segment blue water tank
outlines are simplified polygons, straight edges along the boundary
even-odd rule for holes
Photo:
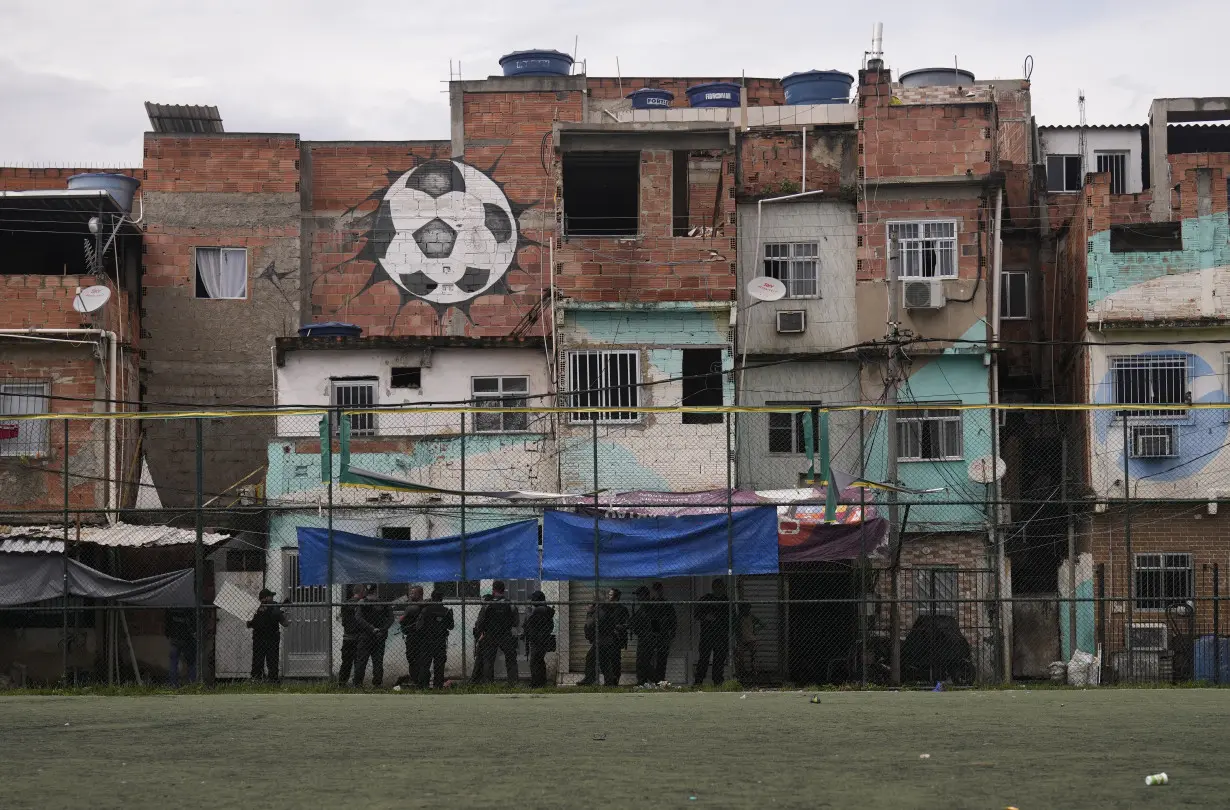
[[[102,190],[108,192],[125,211],[131,211],[135,192],[140,185],[140,181],[130,176],[108,173],[84,173],[70,176],[67,181],[67,187],[72,190]]]
[[[358,337],[362,335],[362,327],[352,324],[337,322],[325,322],[304,326],[298,329],[298,334],[302,337]]]
[[[499,60],[505,76],[568,76],[575,61],[570,55],[554,50],[526,50],[509,53]]]
[[[1193,664],[1194,679],[1198,682],[1213,683],[1214,666],[1214,637],[1210,635],[1205,635],[1198,638],[1194,643]],[[1219,684],[1230,684],[1230,637],[1220,637],[1217,642],[1220,649],[1220,660],[1217,667],[1219,671]]]
[[[839,71],[830,71],[813,70],[790,74],[781,80],[787,105],[812,104],[840,104],[848,102],[854,79],[852,75]]]
[[[687,88],[688,101],[691,107],[740,107],[740,85],[728,82],[714,82],[697,85]]]
[[[626,98],[631,99],[633,109],[646,109],[665,108],[669,107],[674,98],[673,94],[665,90],[653,88],[641,88],[630,93]]]

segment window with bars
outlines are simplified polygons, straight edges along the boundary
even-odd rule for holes
[[[962,440],[962,418],[960,410],[939,408],[904,411],[899,412],[897,423],[898,440],[897,449],[899,461],[944,461],[959,460],[963,459]]]
[[[1020,271],[1004,271],[1002,275],[1002,286],[1000,292],[1000,316],[1004,319],[1025,319],[1029,318],[1028,293],[1028,273]]]
[[[1186,602],[1192,600],[1194,593],[1192,555],[1188,553],[1137,553],[1135,557],[1135,585],[1136,609],[1160,611],[1177,602]]]
[[[1047,191],[1052,192],[1073,192],[1081,190],[1083,183],[1081,155],[1047,155]]]
[[[766,276],[779,280],[786,286],[786,298],[804,298],[819,297],[819,244],[811,242],[800,243],[772,243],[764,245],[764,271]]]
[[[376,382],[375,378],[336,378],[331,381],[331,405],[344,409],[359,408],[373,408],[375,404],[375,396]],[[369,436],[375,434],[375,414],[371,412],[348,414],[352,436]]]
[[[768,413],[768,445],[770,454],[804,454],[806,450],[804,423],[805,418],[812,418],[813,435],[818,436],[819,425],[818,411],[813,410],[809,412],[785,413]],[[765,403],[771,407],[799,407],[812,408],[820,406],[820,402],[798,402],[778,401]]]
[[[1187,390],[1188,371],[1186,355],[1178,354],[1142,355],[1112,358],[1111,365],[1115,403],[1136,405],[1153,404],[1180,405],[1189,401]],[[1179,418],[1187,416],[1185,410],[1140,410],[1118,410],[1117,416],[1142,417],[1166,417]]]
[[[958,570],[952,566],[937,566],[914,570],[915,596],[918,601],[917,605],[919,614],[957,616],[958,596]]]
[[[888,224],[888,236],[890,240],[896,239],[899,247],[901,275],[908,278],[957,277],[956,220],[935,221],[893,222]]]
[[[528,377],[517,376],[513,377],[472,377],[472,391],[475,407],[482,408],[523,408],[527,407]],[[528,430],[528,412],[506,412],[504,413],[474,413],[473,428],[475,432],[523,432]]]
[[[1110,173],[1110,194],[1123,194],[1127,192],[1127,152],[1113,151],[1100,151],[1095,153],[1097,173]]]
[[[23,420],[5,421],[6,416],[45,414],[50,412],[50,384],[46,381],[10,378],[0,381],[0,456],[41,457],[49,453],[49,422],[42,420]]]
[[[639,407],[640,380],[639,353],[633,350],[587,350],[567,352],[567,370],[570,408],[599,408],[608,410],[574,413],[569,417],[572,422],[630,423],[639,421],[639,413],[620,409]]]

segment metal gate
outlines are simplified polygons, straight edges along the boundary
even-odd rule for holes
[[[291,601],[286,611],[289,623],[284,632],[282,648],[282,670],[285,677],[326,677],[330,675],[329,666],[330,625],[329,590],[327,586],[299,586],[298,549],[283,549],[282,582],[283,596]]]

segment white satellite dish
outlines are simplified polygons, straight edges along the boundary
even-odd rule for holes
[[[1002,458],[995,458],[993,463],[992,457],[986,456],[974,460],[969,464],[968,475],[972,481],[982,484],[989,484],[1003,477],[1006,473],[1006,464]]]
[[[747,292],[753,298],[760,301],[776,301],[785,297],[787,292],[786,286],[782,281],[769,277],[758,277],[751,280],[747,285]]]
[[[77,290],[73,300],[73,309],[80,313],[87,313],[96,311],[105,305],[111,296],[111,290],[105,286],[92,286]]]

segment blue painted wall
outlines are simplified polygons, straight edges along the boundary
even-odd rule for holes
[[[902,496],[899,502],[912,504],[906,532],[983,531],[988,518],[979,504],[987,495],[986,487],[971,481],[968,476],[968,464],[975,459],[991,455],[991,416],[988,410],[974,409],[962,412],[963,458],[959,461],[932,461],[898,462],[898,475],[904,486],[916,489],[946,488],[944,492],[933,495]],[[922,407],[942,407],[946,404],[985,405],[990,402],[988,374],[979,348],[976,354],[972,351],[946,353],[915,368],[901,388],[898,399],[901,404],[916,402]],[[883,413],[869,435],[869,475],[880,480],[885,479],[888,452],[896,450],[889,445]],[[929,506],[927,502],[944,501],[968,501],[962,504]]]
[[[1168,275],[1181,274],[1230,264],[1230,221],[1226,212],[1208,216],[1185,219],[1182,223],[1183,251],[1115,253],[1110,252],[1110,231],[1097,232],[1091,238],[1088,258],[1089,302],[1091,306],[1112,294],[1138,284]]]

